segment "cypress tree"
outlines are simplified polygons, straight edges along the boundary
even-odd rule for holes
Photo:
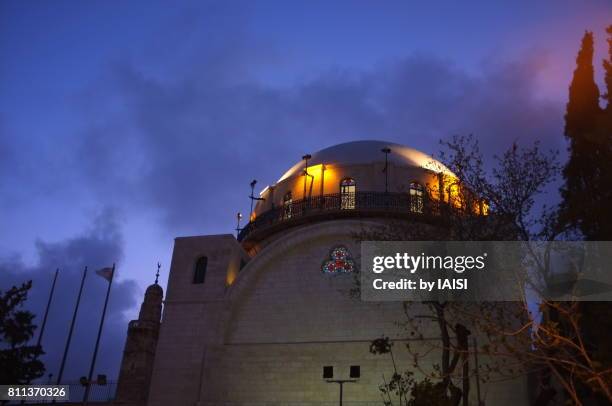
[[[562,223],[579,229],[587,240],[602,239],[602,227],[610,227],[601,223],[604,205],[609,206],[609,202],[602,201],[607,189],[611,189],[610,184],[603,183],[602,171],[604,165],[610,165],[604,162],[604,151],[609,137],[602,134],[603,113],[599,105],[600,94],[594,78],[593,58],[594,48],[592,32],[586,32],[582,40],[582,44],[576,60],[577,64],[569,90],[569,98],[565,120],[565,135],[569,140],[569,159],[563,171],[565,184],[561,191],[563,202],[561,218]]]
[[[594,129],[595,119],[600,110],[599,103],[599,90],[595,82],[593,65],[594,43],[592,32],[586,32],[582,40],[582,45],[576,60],[577,64],[569,90],[569,100],[567,104],[567,111],[565,117],[565,135],[569,138],[572,143],[578,139],[584,137]]]
[[[607,107],[606,109],[608,118],[612,113],[612,25],[609,25],[606,30],[609,37],[607,38],[608,46],[608,58],[603,61],[604,70],[605,74],[606,93],[603,98],[607,101]]]
[[[612,38],[608,38],[610,59],[604,61],[606,92],[602,97],[608,102],[605,110],[599,106],[600,93],[594,79],[593,56],[593,34],[588,32],[583,36],[582,45],[577,57],[577,64],[569,90],[569,98],[565,120],[565,135],[569,141],[569,158],[563,172],[565,184],[561,191],[563,200],[560,220],[562,224],[572,226],[581,231],[585,240],[612,240],[612,212],[610,208],[612,201],[612,119]],[[612,327],[612,322],[608,316],[612,310],[611,302],[582,302],[578,308],[581,315],[581,335],[589,350],[591,358],[602,365],[609,365],[612,361],[612,344],[607,335]],[[594,404],[608,404],[603,398],[584,387],[579,387],[580,395]],[[612,36],[612,25],[606,31]]]

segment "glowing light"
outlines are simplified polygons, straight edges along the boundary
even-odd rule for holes
[[[489,204],[485,201],[481,201],[481,214],[485,216],[487,216],[489,213],[489,208],[490,208]]]
[[[259,194],[260,197],[262,197],[269,191],[270,187],[269,185],[265,187]]]
[[[322,169],[323,171],[323,164],[316,164],[318,165],[309,166],[308,169],[308,174],[314,177],[315,178],[319,178],[320,180]]]

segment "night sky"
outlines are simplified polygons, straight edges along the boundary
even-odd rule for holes
[[[249,182],[255,177],[262,188],[274,181],[303,155],[342,142],[363,139],[381,139],[404,144],[435,155],[439,140],[457,134],[475,134],[488,155],[517,142],[542,141],[546,146],[564,151],[563,120],[567,91],[581,38],[586,28],[595,32],[597,76],[601,85],[601,59],[606,56],[605,25],[612,23],[611,1],[548,1],[412,2],[263,2],[244,2],[70,1],[0,1],[0,291],[28,279],[35,280],[28,307],[42,316],[54,269],[62,269],[44,343],[48,372],[56,375],[83,266],[94,270],[117,262],[118,272],[96,372],[116,377],[128,320],[135,317],[145,287],[153,282],[157,261],[162,263],[162,283],[165,287],[174,236],[234,233],[236,211],[248,212]],[[74,379],[87,373],[106,282],[91,272],[88,279],[65,378]]]

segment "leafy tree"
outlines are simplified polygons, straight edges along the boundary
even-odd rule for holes
[[[28,345],[29,340],[33,337],[36,327],[33,323],[34,314],[26,310],[19,309],[23,304],[32,285],[32,281],[28,281],[20,286],[14,286],[4,292],[0,291],[0,384],[26,384],[43,375],[45,371],[44,365],[38,358],[43,352],[40,347]]]

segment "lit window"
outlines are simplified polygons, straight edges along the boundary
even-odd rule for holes
[[[417,182],[412,182],[410,185],[410,211],[416,213],[423,213],[424,203],[424,193],[423,186]]]
[[[200,258],[199,258],[196,263],[194,272],[193,281],[194,284],[200,284],[204,283],[206,273],[207,265],[207,257],[205,256]]]
[[[355,268],[354,261],[352,260],[348,249],[342,246],[340,246],[332,249],[330,253],[330,259],[324,262],[322,268],[322,272],[328,274],[332,274],[349,273],[353,272]]]
[[[284,218],[291,218],[292,216],[292,205],[293,207],[292,195],[291,191],[290,191],[285,194],[283,201],[283,214]]]
[[[355,209],[355,202],[356,184],[353,178],[346,178],[341,181],[340,186],[340,194],[341,200],[340,209]]]
[[[447,189],[447,203],[454,207],[459,208],[463,205],[462,204],[459,186],[457,183],[452,183]]]

